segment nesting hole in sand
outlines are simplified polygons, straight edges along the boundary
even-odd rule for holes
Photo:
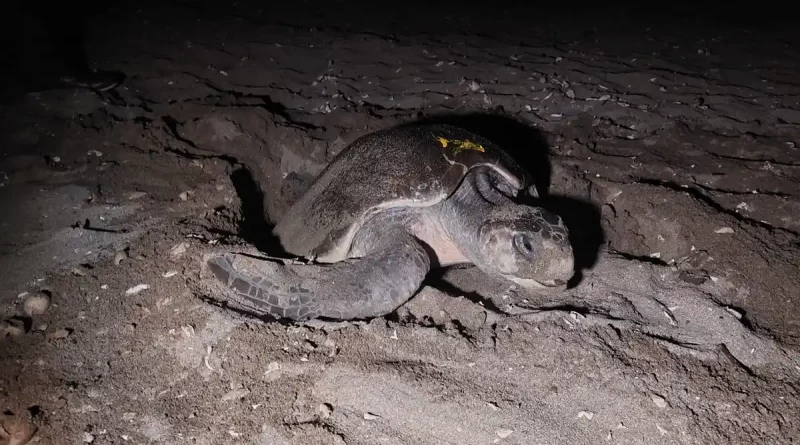
[[[267,252],[272,255],[284,255],[279,242],[271,233],[273,226],[267,222],[264,204],[264,194],[260,185],[255,180],[250,172],[244,168],[240,168],[231,173],[231,181],[241,202],[241,221],[239,227],[242,238],[251,243],[262,252]]]

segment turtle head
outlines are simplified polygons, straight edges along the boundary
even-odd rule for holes
[[[476,265],[488,272],[499,275],[525,288],[565,288],[567,281],[574,275],[574,259],[567,228],[559,216],[541,208],[514,204],[508,204],[495,207],[491,210],[478,230],[479,260]]]

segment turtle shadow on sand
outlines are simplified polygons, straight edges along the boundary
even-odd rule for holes
[[[535,198],[524,196],[522,202],[543,207],[561,216],[570,232],[570,238],[575,258],[575,275],[569,286],[577,285],[582,279],[582,270],[593,267],[597,261],[600,249],[605,239],[600,220],[601,216],[599,207],[592,202],[572,197],[550,193],[552,172],[549,144],[544,133],[519,119],[499,111],[439,114],[427,116],[402,125],[427,124],[448,124],[466,129],[490,140],[502,148],[517,162],[532,175],[539,197]]]

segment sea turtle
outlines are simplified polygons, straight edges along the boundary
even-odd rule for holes
[[[530,177],[507,153],[491,142],[461,127],[419,123],[384,129],[362,136],[341,151],[314,181],[306,193],[281,217],[273,231],[287,253],[310,260],[305,264],[285,264],[231,252],[207,254],[203,260],[203,280],[214,283],[214,294],[231,306],[256,315],[268,314],[297,321],[318,318],[341,320],[370,318],[389,314],[413,296],[432,267],[471,263],[490,275],[504,278],[526,288],[537,287],[564,288],[573,271],[573,253],[562,218],[540,207],[517,204],[516,196],[531,184]]]

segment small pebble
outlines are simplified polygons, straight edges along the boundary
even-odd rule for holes
[[[73,331],[70,329],[61,329],[56,331],[49,333],[51,334],[46,335],[47,340],[51,341],[54,340],[58,340],[67,338],[71,333]]]
[[[337,355],[339,351],[339,349],[337,346],[335,341],[329,338],[327,338],[323,343],[323,345],[328,351],[326,355],[329,357],[333,357]]]
[[[35,295],[31,295],[26,298],[23,303],[23,311],[25,315],[30,317],[40,315],[46,312],[50,305],[50,298],[43,294],[37,294]]]
[[[83,436],[83,442],[86,443],[93,443],[95,439],[95,437],[90,433],[84,433]]]
[[[243,398],[251,392],[246,389],[243,388],[230,391],[224,395],[221,400],[224,401],[229,401]]]
[[[319,409],[321,417],[324,419],[326,419],[330,417],[334,408],[328,403],[324,403],[319,405]]]
[[[117,252],[114,257],[114,264],[118,266],[127,258],[127,254],[124,252]]]
[[[662,409],[667,407],[668,405],[666,401],[663,397],[660,396],[655,394],[651,394],[651,397],[653,401],[657,407]]]

